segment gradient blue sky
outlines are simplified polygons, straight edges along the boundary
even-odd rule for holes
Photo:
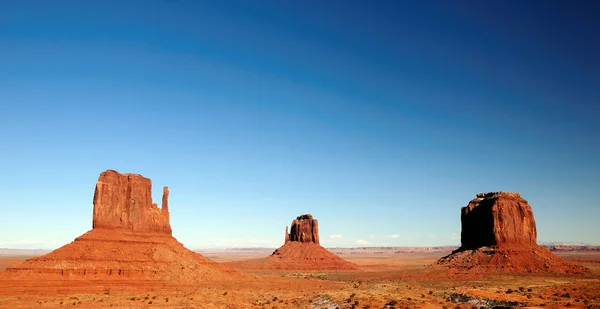
[[[65,244],[91,228],[93,190],[99,173],[107,169],[141,174],[154,180],[154,200],[160,200],[161,186],[169,185],[173,235],[191,248],[280,246],[284,229],[296,215],[311,213],[319,220],[322,243],[327,246],[428,246],[460,243],[460,209],[478,192],[503,190],[520,192],[532,205],[538,225],[538,240],[600,243],[598,192],[600,187],[600,35],[600,1],[316,1],[56,1],[0,0],[0,209],[0,247],[25,248],[53,248]]]

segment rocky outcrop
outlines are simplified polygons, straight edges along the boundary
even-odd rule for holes
[[[288,230],[288,226],[286,226],[285,233],[284,244],[289,242],[290,240],[290,236]]]
[[[536,243],[537,233],[533,212],[527,201],[517,193],[503,192],[478,193],[475,199],[471,200],[467,206],[461,208],[461,247],[439,260],[436,264],[448,266],[453,273],[482,274],[488,272],[510,272],[580,274],[586,272],[585,268],[560,258]]]
[[[294,220],[292,221],[291,228],[289,234],[287,232],[287,226],[286,229],[286,241],[296,242],[311,243],[319,244],[318,221],[310,214],[305,214],[300,216],[299,216]]]
[[[521,197],[519,193],[499,192],[477,194],[476,198],[470,201],[469,204],[461,209],[461,223],[462,227],[461,236],[461,245],[463,249],[474,249],[486,246],[508,246],[516,244],[523,245],[535,245],[537,236],[536,225],[532,210],[527,201]]]
[[[169,192],[167,187],[163,188],[162,208],[158,208],[156,204],[152,202],[152,185],[151,180],[140,175],[136,174],[121,174],[113,170],[107,170],[101,174],[96,185],[93,203],[94,207],[93,214],[93,228],[118,228],[127,229],[135,231],[141,231],[165,233],[170,235],[172,233],[168,208],[168,196]]]
[[[319,240],[318,221],[309,214],[305,214],[297,217],[292,223],[288,234],[288,228],[286,225],[284,244],[273,252],[269,257],[260,259],[223,263],[236,268],[250,270],[264,270],[268,269],[287,270],[352,270],[357,269],[356,265],[339,257],[326,249],[319,244]]]

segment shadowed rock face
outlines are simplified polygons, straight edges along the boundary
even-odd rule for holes
[[[289,234],[288,235],[286,226],[286,235],[285,239],[286,243],[289,242],[295,242],[314,243],[319,244],[318,221],[309,214],[306,214],[299,216],[292,222]]]
[[[461,236],[461,248],[466,250],[475,249],[482,247],[503,246],[520,245],[536,245],[537,232],[536,231],[536,225],[532,210],[527,201],[521,197],[518,193],[500,192],[478,193],[476,198],[470,201],[469,204],[461,209],[461,223],[462,227]]]
[[[170,216],[168,210],[168,187],[163,187],[162,209],[158,208],[156,203],[152,203],[151,189],[152,187],[151,180],[140,175],[136,174],[121,174],[113,170],[108,170],[100,174],[96,187],[94,195],[93,228],[115,228],[128,229],[136,231],[157,232],[171,235]]]

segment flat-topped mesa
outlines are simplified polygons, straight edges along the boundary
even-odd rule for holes
[[[461,249],[476,249],[482,247],[486,247],[520,245],[536,245],[537,234],[536,229],[536,225],[531,207],[525,199],[521,198],[520,193],[502,192],[478,193],[475,199],[471,200],[467,206],[461,208],[461,223],[462,227],[461,236]]]
[[[286,242],[297,242],[312,243],[319,244],[318,223],[317,219],[313,219],[312,214],[305,214],[300,216],[299,216],[292,222],[289,234],[288,235],[286,226]]]
[[[137,231],[165,233],[171,235],[170,216],[168,210],[168,196],[169,192],[167,187],[163,187],[162,209],[158,208],[157,204],[152,202],[152,198],[151,191],[152,187],[151,180],[140,175],[136,174],[121,174],[113,170],[108,170],[100,174],[95,190],[93,204],[94,204],[93,223],[93,228],[127,229]]]

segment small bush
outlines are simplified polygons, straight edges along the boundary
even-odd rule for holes
[[[153,301],[149,301],[148,304],[153,304]]]
[[[509,289],[504,293],[509,294],[510,294],[514,292],[512,289]]]

